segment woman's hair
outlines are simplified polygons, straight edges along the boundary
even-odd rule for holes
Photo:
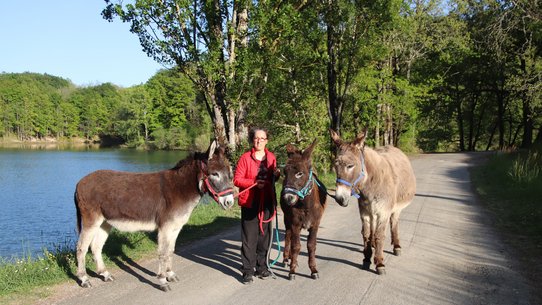
[[[266,139],[267,137],[268,141],[270,136],[268,130],[264,128],[260,127],[251,127],[248,134],[248,139],[250,143],[252,143],[254,139],[256,131],[264,131],[266,135]]]

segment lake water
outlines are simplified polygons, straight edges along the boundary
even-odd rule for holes
[[[187,152],[171,151],[153,151],[149,152],[124,149],[104,149],[88,148],[76,150],[72,149],[16,149],[0,148],[0,256],[7,259],[18,257],[37,256],[42,255],[45,248],[51,250],[68,246],[74,249],[77,240],[76,225],[76,212],[73,199],[75,187],[79,180],[90,172],[100,169],[110,169],[135,172],[148,172],[171,168],[180,160],[187,156]]]

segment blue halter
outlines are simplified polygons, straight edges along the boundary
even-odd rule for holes
[[[361,171],[359,175],[356,180],[352,183],[349,182],[343,179],[339,178],[337,178],[335,182],[343,184],[349,187],[351,187],[351,196],[353,196],[357,199],[358,199],[362,196],[357,192],[355,190],[355,185],[362,180],[365,176],[366,175],[365,170],[365,165],[363,153],[362,152],[361,159]]]
[[[296,194],[302,201],[312,190],[312,186],[313,186],[312,182],[314,181],[312,169],[310,169],[309,172],[309,177],[306,183],[302,189],[300,190],[290,187],[285,187],[282,192],[287,193],[291,193]]]

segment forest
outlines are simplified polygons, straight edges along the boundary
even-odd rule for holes
[[[15,138],[20,141],[43,140],[67,141],[77,139],[92,143],[106,143],[106,145],[124,145],[130,147],[140,147],[154,149],[189,149],[207,145],[211,136],[210,120],[202,107],[198,106],[196,94],[189,80],[173,71],[163,70],[156,74],[144,84],[128,88],[122,88],[110,83],[78,88],[68,80],[46,74],[28,73],[0,73],[1,128],[0,135],[5,138]]]
[[[369,145],[393,144],[411,152],[458,151],[527,148],[542,142],[542,3],[528,0],[501,1],[471,0],[434,1],[428,0],[228,1],[118,1],[106,0],[102,16],[108,21],[129,23],[147,55],[170,69],[160,71],[144,84],[124,89],[109,83],[79,88],[67,80],[50,75],[0,73],[0,136],[24,139],[50,137],[60,139],[79,137],[92,141],[115,139],[126,146],[162,149],[188,149],[205,145],[211,137],[216,137],[235,154],[246,146],[247,128],[253,125],[266,126],[273,138],[269,146],[278,148],[289,142],[305,145],[317,137],[320,144],[315,157],[324,162],[329,159],[329,127],[350,138],[367,126],[370,136]]]

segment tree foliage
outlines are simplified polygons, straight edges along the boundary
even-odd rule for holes
[[[307,1],[213,1],[137,0],[129,2],[107,0],[103,15],[109,22],[118,19],[129,24],[147,54],[170,69],[159,72],[144,85],[124,89],[109,83],[80,89],[65,80],[46,75],[26,74],[2,74],[0,78],[0,132],[4,135],[15,135],[22,139],[30,137],[84,137],[90,140],[105,136],[120,138],[131,146],[148,146],[162,148],[201,146],[212,136],[229,145],[234,156],[250,144],[246,142],[247,128],[252,125],[267,127],[274,136],[269,147],[277,150],[280,160],[284,144],[292,142],[302,147],[316,139],[320,141],[313,156],[324,170],[333,149],[329,144],[328,128],[339,130],[345,138],[351,138],[364,127],[369,127],[368,143],[374,145],[395,145],[410,151],[439,151],[499,149],[510,147],[528,147],[542,140],[542,61],[542,23],[539,3],[525,0],[481,1],[347,0]]]
[[[21,140],[44,140],[48,138],[65,139],[82,138],[89,142],[99,142],[104,143],[113,139],[132,147],[153,147],[173,149],[178,148],[187,149],[195,147],[205,148],[210,138],[211,125],[203,109],[198,105],[196,93],[190,81],[172,71],[160,71],[145,84],[129,88],[121,88],[109,83],[86,87],[76,87],[69,81],[58,77],[33,73],[11,74],[6,73],[0,74],[0,136],[8,137],[14,136]]]

